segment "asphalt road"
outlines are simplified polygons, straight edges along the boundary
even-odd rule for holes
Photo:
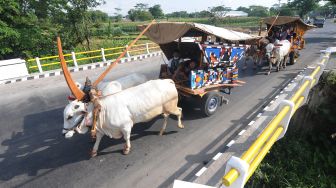
[[[331,46],[336,46],[336,25],[328,21],[324,28],[311,30],[306,35],[307,44],[306,49],[302,50],[300,59],[295,65],[287,66],[286,70],[266,76],[263,67],[253,71],[251,63],[245,72],[240,71],[240,79],[248,82],[243,87],[232,89],[232,93],[229,97],[230,103],[222,107],[214,116],[207,118],[201,116],[198,107],[190,103],[183,103],[183,122],[186,128],[181,130],[176,127],[177,123],[174,117],[169,120],[166,133],[163,137],[157,136],[164,120],[160,117],[148,122],[135,125],[132,132],[132,152],[126,156],[122,155],[123,140],[116,140],[105,137],[100,146],[100,153],[96,158],[90,159],[88,153],[92,145],[89,141],[89,135],[76,135],[68,141],[60,134],[63,124],[62,113],[64,107],[67,103],[66,98],[69,92],[64,80],[61,76],[0,86],[1,95],[0,106],[0,187],[114,187],[118,188],[137,187],[170,187],[174,179],[189,180],[193,179],[197,171],[201,168],[233,138],[283,87],[287,83],[301,70],[307,65],[317,61],[321,50]],[[155,57],[150,59],[119,65],[109,75],[108,79],[112,79],[134,72],[144,73],[150,78],[157,78],[162,57]],[[85,76],[95,79],[104,69],[97,69],[72,74],[76,80],[84,81]]]

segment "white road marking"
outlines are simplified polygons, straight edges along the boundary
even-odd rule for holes
[[[274,103],[274,100],[273,100],[269,103],[272,104]]]
[[[220,153],[217,153],[213,158],[213,160],[217,161],[215,160],[219,159],[219,157],[223,154],[219,152]]]
[[[208,168],[204,167],[202,169],[198,171],[195,175],[198,177],[202,175],[207,169]]]
[[[257,116],[258,118],[261,117],[262,113],[259,113]]]
[[[238,133],[239,136],[243,135],[243,133],[247,130],[243,130]]]
[[[236,142],[233,140],[232,140],[225,146],[230,147]]]
[[[251,121],[248,125],[250,126],[254,124],[255,122],[256,121]]]

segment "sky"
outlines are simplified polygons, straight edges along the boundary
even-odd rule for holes
[[[160,4],[165,14],[166,13],[170,13],[176,11],[182,11],[193,12],[197,11],[208,10],[208,7],[218,6],[219,5],[223,5],[235,9],[241,6],[247,7],[251,5],[260,5],[270,7],[275,4],[280,2],[277,0],[146,0],[104,0],[107,2],[96,9],[101,10],[111,15],[115,12],[114,8],[122,8],[122,15],[126,15],[128,10],[134,7],[138,3],[144,3],[152,6],[156,4]],[[288,0],[281,0],[281,3],[286,3]]]

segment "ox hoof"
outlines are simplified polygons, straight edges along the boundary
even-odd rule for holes
[[[97,156],[97,151],[92,151],[94,150],[90,151],[90,157],[92,158]]]
[[[123,152],[124,155],[128,155],[130,153],[130,149],[124,149]]]
[[[160,131],[159,134],[159,136],[163,136],[164,132],[165,131]]]
[[[184,125],[182,124],[181,123],[178,127],[181,129],[184,129]]]
[[[266,74],[266,75],[270,75],[271,73],[269,70]]]

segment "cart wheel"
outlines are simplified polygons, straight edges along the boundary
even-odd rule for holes
[[[293,56],[295,56],[294,52],[290,52],[289,57],[289,61],[290,65],[293,65],[295,62],[295,57]]]
[[[209,117],[210,116],[216,113],[217,110],[221,103],[221,98],[217,92],[209,92],[204,96],[202,97],[201,104],[201,110],[204,115]]]

